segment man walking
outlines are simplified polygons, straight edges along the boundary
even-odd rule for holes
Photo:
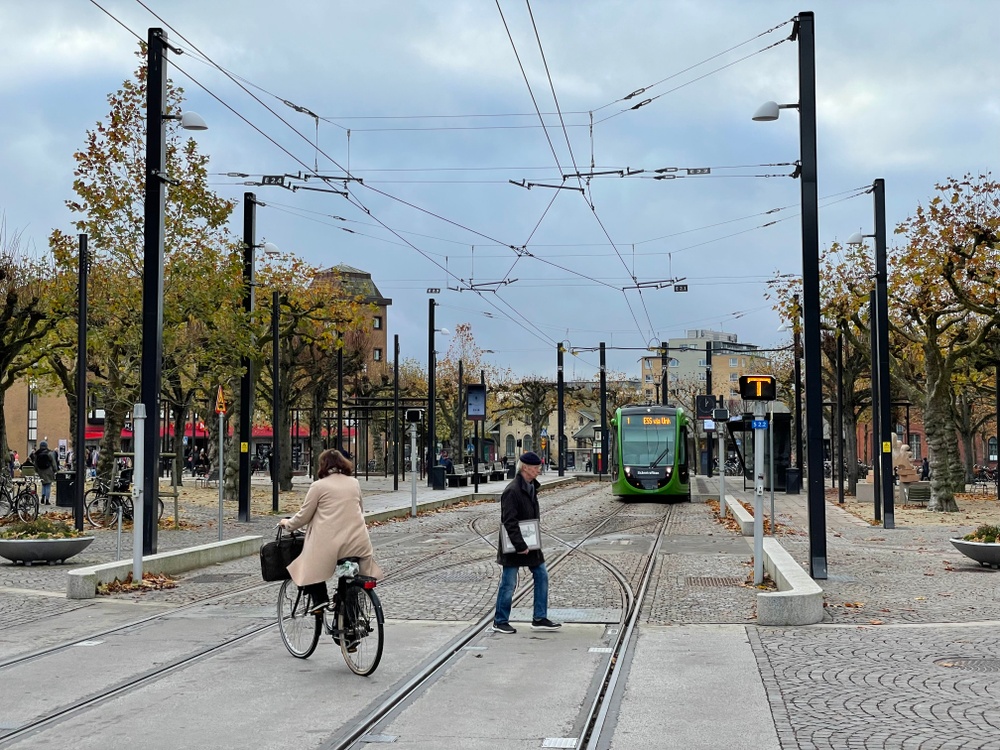
[[[528,567],[533,577],[534,595],[532,630],[557,631],[562,625],[547,619],[548,575],[540,545],[540,538],[536,536],[531,550],[521,531],[520,521],[539,521],[540,515],[536,491],[540,485],[537,479],[542,462],[538,455],[532,452],[525,452],[520,458],[517,465],[517,473],[504,491],[501,498],[501,527],[498,547],[497,562],[503,567],[498,591],[496,609],[492,631],[505,634],[513,634],[517,632],[509,623],[513,594],[516,587],[519,567]],[[504,538],[505,532],[513,548],[513,552],[504,552]]]

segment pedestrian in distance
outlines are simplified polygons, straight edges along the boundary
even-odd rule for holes
[[[309,487],[300,510],[293,517],[280,519],[279,525],[288,530],[296,530],[308,524],[302,553],[287,567],[291,577],[300,590],[312,597],[314,614],[322,612],[330,602],[326,583],[334,574],[339,559],[350,557],[359,557],[360,574],[378,579],[384,574],[374,559],[373,549],[365,522],[360,484],[355,477],[353,463],[338,450],[330,449],[322,452],[319,457],[318,478]]]
[[[47,441],[42,440],[34,454],[34,467],[42,485],[41,504],[51,504],[51,486],[55,479],[55,472],[59,469],[58,455],[49,451]]]
[[[441,456],[440,454],[439,464],[445,467],[447,475],[454,473],[454,465],[449,456],[448,451],[442,451]]]
[[[538,455],[530,451],[521,455],[516,466],[517,472],[514,478],[506,487],[501,498],[501,528],[498,543],[497,563],[503,567],[498,590],[495,616],[491,630],[504,634],[514,634],[517,630],[509,624],[513,596],[520,568],[527,567],[533,576],[534,592],[532,630],[557,631],[562,625],[547,618],[548,594],[548,576],[541,548],[530,549],[522,534],[519,523],[523,521],[541,520],[536,490],[541,486],[537,480],[542,462]],[[503,534],[505,530],[514,548],[514,552],[503,553]]]
[[[920,480],[925,481],[929,480],[930,476],[930,471],[928,457],[923,457],[921,464]]]

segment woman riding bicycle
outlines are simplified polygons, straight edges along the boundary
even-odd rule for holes
[[[330,600],[325,582],[333,576],[339,559],[357,556],[361,575],[379,578],[384,574],[373,558],[373,549],[364,519],[360,483],[353,476],[354,464],[339,451],[330,449],[322,452],[319,457],[318,478],[309,488],[301,508],[293,517],[282,519],[278,524],[291,531],[308,525],[302,553],[287,567],[292,579],[298,587],[312,598],[314,613],[322,612]]]

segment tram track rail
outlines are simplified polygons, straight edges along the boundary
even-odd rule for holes
[[[277,627],[276,620],[252,627],[245,631],[176,658],[33,718],[24,724],[0,734],[0,749],[67,719],[82,714],[113,698],[139,690],[169,675],[195,665]],[[430,684],[465,646],[481,634],[492,621],[491,611],[441,649],[412,676],[350,731],[321,747],[344,748],[358,747],[361,738],[379,723],[389,719],[395,710],[416,696],[421,687]],[[112,628],[108,628],[43,649],[0,662],[0,671],[58,654],[81,644],[135,628],[202,606],[245,594],[279,586],[277,582],[253,583],[201,598]],[[589,539],[595,535],[623,510],[624,505],[592,527],[578,542],[561,542],[568,547],[548,567],[555,570]],[[495,544],[478,530],[475,524],[496,513],[492,510],[468,521],[467,525],[477,536],[453,546],[451,550],[484,541],[494,550],[488,557],[495,555]],[[406,580],[404,574],[441,556],[440,551],[428,555],[386,576],[380,583]],[[530,592],[532,583],[526,582],[515,592],[514,601],[518,602]]]
[[[476,622],[454,638],[421,666],[399,687],[366,714],[350,729],[335,736],[320,746],[324,750],[355,750],[367,744],[364,739],[368,735],[376,733],[380,725],[390,722],[428,687],[443,674],[458,654],[481,634],[493,622],[493,612],[489,611]],[[576,543],[562,541],[568,548],[547,566],[549,571],[558,573],[560,566],[572,556],[581,546],[598,533],[626,507],[622,506],[594,526]],[[527,581],[514,592],[513,602],[517,603],[531,592],[532,584]],[[474,526],[480,518],[470,520],[470,526],[481,539],[495,549],[494,543]],[[627,589],[631,589],[626,576],[618,571],[620,577],[615,578]],[[606,695],[608,691],[602,690],[600,695]],[[609,681],[606,675],[604,682]]]

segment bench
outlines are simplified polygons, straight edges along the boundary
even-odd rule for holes
[[[491,469],[489,471],[489,477],[491,481],[502,481],[506,479],[506,472],[501,462],[494,462]]]
[[[196,487],[199,486],[206,489],[210,484],[217,485],[219,481],[219,469],[216,468],[207,474],[197,475],[195,478]]]
[[[903,506],[910,502],[927,504],[930,501],[931,495],[930,483],[926,481],[921,481],[903,485]]]
[[[452,473],[445,474],[449,487],[466,487],[469,483],[469,477],[466,473],[464,467],[459,466],[455,466]]]

